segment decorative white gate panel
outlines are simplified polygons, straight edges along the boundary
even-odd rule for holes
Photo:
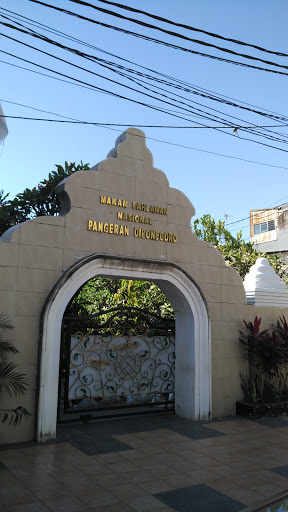
[[[65,413],[133,407],[150,406],[173,407],[174,401],[175,366],[175,343],[173,322],[163,319],[136,309],[121,308],[113,311],[113,315],[106,323],[99,324],[99,315],[89,318],[89,327],[86,319],[66,321],[64,359],[62,354],[62,376],[64,380],[62,388],[62,404]],[[97,320],[98,326],[92,325]]]

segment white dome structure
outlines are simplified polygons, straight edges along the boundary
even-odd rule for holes
[[[6,137],[8,133],[8,130],[6,122],[2,108],[0,103],[0,143],[3,142]]]
[[[250,269],[249,273],[245,276],[244,285],[248,304],[253,304],[257,306],[270,306],[287,307],[288,303],[288,292],[285,283],[281,282],[279,275],[277,275],[275,271],[266,258],[258,258],[255,263]]]

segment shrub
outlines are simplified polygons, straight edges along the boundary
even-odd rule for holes
[[[0,397],[7,396],[9,397],[23,395],[27,389],[28,385],[25,379],[25,375],[16,371],[17,365],[7,361],[8,354],[16,354],[19,352],[12,343],[3,340],[2,334],[6,331],[12,330],[13,328],[6,315],[0,312]],[[18,426],[21,422],[23,418],[27,419],[31,414],[24,408],[20,406],[14,409],[0,409],[0,421],[4,424],[7,420],[10,426]]]
[[[247,360],[249,364],[249,370],[247,375],[241,374],[241,386],[246,400],[252,403],[274,402],[286,400],[288,396],[287,379],[288,345],[288,326],[284,316],[279,319],[276,326],[273,330],[268,329],[260,330],[261,319],[256,316],[253,323],[244,321],[248,334],[241,331],[239,340],[244,348],[244,356]]]

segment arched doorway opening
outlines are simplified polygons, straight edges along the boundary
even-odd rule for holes
[[[99,255],[86,258],[69,269],[55,285],[46,302],[42,317],[42,337],[40,370],[37,433],[37,438],[40,442],[56,437],[59,372],[59,364],[61,337],[61,329],[63,314],[70,300],[81,286],[95,275],[139,280],[146,280],[155,282],[169,299],[174,309],[176,322],[175,337],[176,362],[175,369],[175,411],[178,416],[196,421],[210,418],[211,410],[211,354],[209,320],[205,303],[197,287],[186,274],[175,265],[150,260],[145,261]]]
[[[155,283],[147,281],[120,279],[96,276],[84,284],[68,304],[63,317],[61,341],[57,424],[61,425],[73,421],[82,421],[86,423],[92,420],[138,414],[173,413],[175,392],[175,315],[171,304],[166,296]]]

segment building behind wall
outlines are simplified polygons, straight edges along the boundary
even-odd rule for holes
[[[275,254],[281,258],[286,263],[288,263],[288,203],[284,204],[273,208],[250,210],[250,240],[256,250],[270,254]]]

